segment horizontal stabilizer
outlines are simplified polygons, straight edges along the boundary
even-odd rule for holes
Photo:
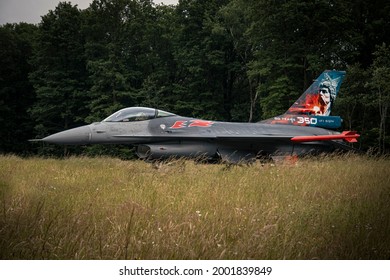
[[[291,137],[291,141],[296,142],[307,142],[320,141],[341,140],[351,143],[357,142],[357,138],[361,136],[355,131],[345,131],[340,134],[332,135],[326,135],[306,136],[296,136],[292,138]]]

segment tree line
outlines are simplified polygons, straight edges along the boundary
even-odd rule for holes
[[[0,26],[0,134],[0,153],[33,154],[62,154],[62,148],[48,145],[34,145],[26,141],[80,125],[101,120],[118,109],[134,106],[154,107],[181,115],[214,120],[254,122],[283,113],[302,93],[324,69],[346,70],[347,74],[335,104],[333,114],[343,117],[343,129],[357,130],[362,134],[357,147],[377,153],[388,153],[390,149],[389,124],[390,82],[390,2],[385,0],[368,1],[336,0],[180,0],[176,6],[158,5],[149,0],[94,0],[87,9],[82,10],[68,2],[63,2],[43,16],[39,24],[7,24]],[[98,153],[131,154],[126,147],[72,147],[74,153],[94,154]]]

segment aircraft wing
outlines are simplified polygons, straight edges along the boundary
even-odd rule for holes
[[[294,136],[280,135],[220,135],[222,136],[214,135],[171,135],[168,134],[164,135],[115,135],[112,137],[116,138],[127,139],[125,138],[132,139],[141,139],[139,140],[149,139],[155,141],[162,140],[160,141],[181,140],[215,140],[248,141],[253,141],[257,140],[258,141],[263,139],[270,140],[282,139],[285,140],[290,140]]]
[[[361,136],[355,132],[357,131],[345,131],[339,134],[327,135],[306,135],[297,136],[293,135],[277,134],[265,134],[257,135],[253,134],[249,135],[235,134],[224,135],[202,134],[179,134],[181,135],[173,134],[151,135],[115,135],[112,137],[126,139],[138,139],[143,140],[147,139],[154,142],[159,141],[184,140],[214,140],[237,141],[261,141],[280,140],[285,141],[289,140],[293,142],[311,142],[324,141],[343,140],[350,143],[353,142],[357,142],[357,138]]]
[[[320,135],[301,135],[301,136],[281,134],[277,134],[247,135],[237,135],[217,136],[216,138],[220,139],[231,140],[238,140],[242,141],[249,140],[289,140],[293,142],[310,142],[325,141],[342,140],[349,143],[356,143],[360,135],[355,131],[344,131],[340,134]]]
[[[357,138],[361,136],[355,131],[345,131],[340,134],[326,135],[303,136],[296,136],[290,139],[294,142],[307,142],[320,141],[339,140],[343,140],[350,143],[354,143],[357,142]]]

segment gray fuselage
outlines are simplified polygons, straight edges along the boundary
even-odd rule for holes
[[[232,162],[254,159],[260,155],[299,155],[311,153],[332,152],[341,141],[321,141],[301,143],[292,143],[291,138],[295,136],[307,136],[339,134],[340,133],[317,127],[256,123],[236,123],[212,121],[207,121],[173,115],[165,117],[129,122],[110,122],[104,121],[56,133],[41,140],[51,143],[71,145],[100,144],[125,144],[137,146],[137,155],[142,158],[157,159],[173,157],[205,157],[210,159],[219,158]]]

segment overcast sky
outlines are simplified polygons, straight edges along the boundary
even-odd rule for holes
[[[41,20],[41,16],[47,14],[49,10],[54,10],[58,3],[62,1],[59,0],[0,0],[0,25],[7,23],[17,23],[21,22],[34,23],[39,23]],[[77,4],[80,9],[86,9],[93,0],[66,0],[67,2],[71,2],[73,5]],[[178,0],[154,0],[155,3],[173,4],[177,4]]]

